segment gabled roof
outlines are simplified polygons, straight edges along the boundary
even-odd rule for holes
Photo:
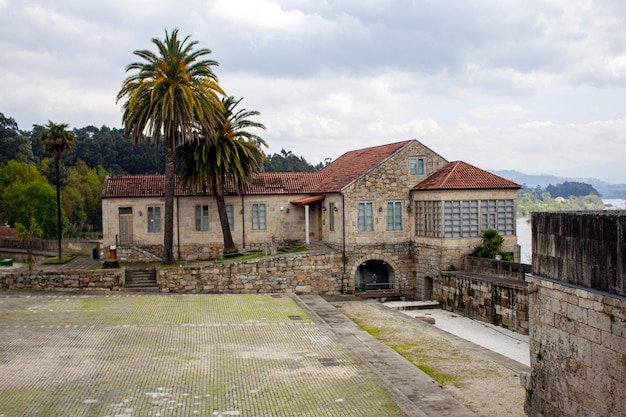
[[[462,161],[455,161],[447,164],[415,186],[411,191],[450,190],[489,189],[520,189],[520,185],[504,178],[488,172]]]
[[[245,194],[250,195],[254,194],[261,195],[300,194],[313,193],[322,178],[319,172],[288,172],[284,173],[254,173],[251,184],[245,189]],[[105,182],[102,197],[107,198],[134,197],[164,197],[165,176],[161,174],[147,174],[145,175],[118,175],[108,177]],[[175,190],[175,196],[212,195],[210,189],[205,193],[200,190],[186,190],[176,181]],[[225,185],[225,191],[227,195],[237,194],[235,189],[228,181]]]
[[[316,191],[321,193],[328,192],[337,192],[377,166],[412,141],[406,141],[373,147],[351,151],[344,154],[320,171],[324,178],[318,186]]]

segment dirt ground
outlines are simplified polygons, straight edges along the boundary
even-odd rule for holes
[[[361,301],[331,301],[331,304],[369,333],[395,350],[440,383],[444,389],[479,416],[484,417],[503,416],[522,417],[526,415],[523,410],[525,391],[520,382],[519,373],[505,367],[484,355],[471,351],[441,336],[441,332],[436,331],[426,324],[417,322],[414,324],[397,318],[377,308],[370,303]]]

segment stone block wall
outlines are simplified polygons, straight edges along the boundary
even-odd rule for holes
[[[504,327],[522,334],[529,334],[527,283],[518,281],[495,278],[484,276],[480,277],[468,275],[458,272],[447,271],[435,278],[433,291],[435,300],[441,303],[442,308],[458,313],[466,317]]]
[[[533,213],[533,275],[528,277],[530,288],[530,333],[531,373],[527,381],[527,395],[525,410],[530,417],[577,416],[601,417],[626,416],[626,301],[625,293],[626,261],[624,238],[626,234],[626,211],[585,213]]]
[[[496,277],[521,281],[525,281],[525,275],[532,272],[531,265],[512,262],[501,261],[493,259],[481,258],[467,255],[464,260],[464,271]]]
[[[533,243],[533,272],[537,275],[626,297],[626,211],[603,211],[605,212],[533,213],[531,218],[533,233],[532,239]]]
[[[543,417],[578,416],[601,417],[626,416],[626,327],[626,298],[612,295],[538,277],[532,277],[529,317],[531,326],[530,333],[531,375],[528,383],[525,411],[529,417]]]
[[[157,270],[157,282],[161,292],[184,293],[237,294],[272,293],[323,294],[340,294],[343,280],[343,266],[341,254],[300,254],[290,256],[211,264],[197,267],[191,266],[176,268],[161,268]]]
[[[108,269],[106,270],[80,270],[68,272],[47,272],[39,271],[15,273],[8,273],[0,275],[0,289],[7,290],[62,291],[119,291],[124,282],[124,271],[120,269]]]

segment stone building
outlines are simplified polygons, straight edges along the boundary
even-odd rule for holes
[[[236,194],[231,188],[225,197],[229,222],[235,242],[240,250],[273,252],[276,248],[295,243],[305,245],[320,242],[344,256],[341,292],[378,291],[395,291],[412,298],[428,298],[433,276],[453,265],[462,267],[463,257],[479,245],[482,229],[495,228],[505,239],[504,249],[519,259],[515,225],[516,196],[519,185],[461,161],[449,162],[417,140],[410,140],[347,152],[318,173],[257,173],[244,193]],[[163,201],[164,177],[160,175],[121,175],[107,178],[103,192],[103,243],[118,248],[139,248],[159,254],[163,239]],[[174,205],[174,251],[180,260],[214,259],[222,255],[222,235],[214,199],[208,190],[186,190],[177,184]],[[138,256],[136,252],[126,250],[125,256]]]

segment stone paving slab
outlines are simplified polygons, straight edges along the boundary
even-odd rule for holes
[[[27,416],[235,416],[389,416],[422,415],[416,410],[405,414],[389,395],[390,387],[380,385],[382,377],[362,360],[363,356],[350,350],[329,327],[311,318],[312,312],[294,296],[247,295],[243,296],[217,295],[0,295],[0,417]]]

